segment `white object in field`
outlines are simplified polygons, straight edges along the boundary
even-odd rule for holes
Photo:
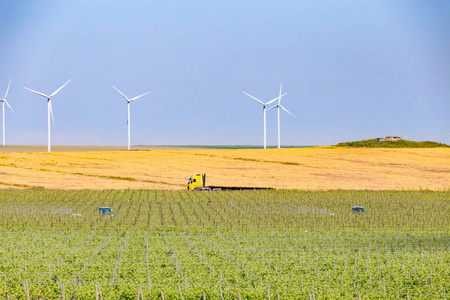
[[[272,109],[277,108],[278,120],[278,148],[282,147],[280,145],[280,108],[282,109],[291,115],[296,118],[297,117],[280,104],[281,100],[281,97],[282,83],[280,83],[280,88],[278,100],[278,104],[268,109],[267,111],[269,111]]]
[[[51,130],[50,117],[52,120],[54,125],[54,118],[52,109],[51,98],[54,96],[72,80],[70,78],[67,82],[51,94],[49,96],[45,94],[36,91],[25,87],[24,88],[30,91],[46,98],[47,99],[48,113],[47,112],[48,118],[48,152],[51,152]]]
[[[114,89],[120,94],[124,97],[127,102],[127,116],[128,134],[128,150],[130,150],[131,133],[130,130],[130,102],[150,93],[152,92],[147,92],[145,93],[130,99],[121,92],[115,87],[113,86]]]
[[[12,80],[11,78],[7,88],[5,95],[3,99],[0,99],[1,104],[2,102],[2,107],[3,125],[3,146],[5,146],[5,103],[14,114],[15,116],[16,114],[12,108],[7,101],[6,98],[8,94],[10,86]]]
[[[253,96],[245,92],[242,92],[253,99],[259,103],[263,106],[263,110],[264,128],[264,142],[263,140],[264,149],[266,149],[266,106],[272,103],[281,97],[287,94],[288,93],[284,93],[282,96],[281,94],[277,97],[265,103]]]

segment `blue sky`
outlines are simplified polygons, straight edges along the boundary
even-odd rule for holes
[[[213,1],[2,1],[0,5],[0,38],[0,95],[4,95],[9,79],[13,79],[8,99],[18,116],[6,111],[6,144],[47,144],[47,120],[45,99],[24,89],[26,87],[49,94],[68,80],[73,79],[52,101],[56,124],[52,128],[52,145],[127,145],[126,101],[112,88],[112,84],[130,97],[152,90],[151,94],[131,103],[132,145],[222,145],[231,144],[262,145],[263,121],[260,105],[241,92],[245,91],[266,102],[277,96],[281,81],[286,94],[281,103],[298,117],[294,118],[286,113],[281,113],[281,141],[283,145],[322,145],[389,135],[395,135],[414,140],[434,140],[450,144],[450,1],[431,1]],[[268,145],[277,143],[276,112],[271,110],[267,115]]]

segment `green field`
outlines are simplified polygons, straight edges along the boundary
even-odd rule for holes
[[[445,291],[450,291],[450,192],[408,191],[391,192],[379,191],[332,191],[326,192],[276,191],[195,193],[186,191],[120,190],[110,191],[0,190],[0,293],[9,292],[11,299],[26,299],[25,281],[31,298],[62,299],[62,285],[66,299],[95,299],[95,284],[100,284],[99,299],[137,299],[138,289],[145,299],[160,299],[162,290],[166,299],[191,299],[201,299],[203,291],[208,299],[236,299],[239,292],[242,299],[277,299],[277,294],[283,299],[338,299],[356,299],[359,293],[362,299],[444,299]],[[98,216],[99,206],[111,206],[117,217]],[[362,205],[368,211],[364,214],[351,214],[353,205]]]

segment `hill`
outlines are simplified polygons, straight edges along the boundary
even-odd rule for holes
[[[450,146],[445,144],[436,142],[428,141],[419,142],[406,140],[402,139],[398,141],[388,141],[378,142],[377,139],[369,139],[367,140],[356,141],[350,142],[346,142],[337,144],[336,146],[341,147],[356,147],[379,148],[436,148],[443,147],[448,148]]]

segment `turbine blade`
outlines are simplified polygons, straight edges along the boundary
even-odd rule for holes
[[[17,115],[9,104],[6,100],[6,98],[4,101],[6,104],[14,114],[14,115],[18,116]]]
[[[273,109],[278,107],[278,105],[275,105],[270,108],[265,111],[269,111]]]
[[[9,91],[10,86],[12,79],[10,79],[10,81],[8,85],[7,91],[6,91],[4,99],[6,99],[7,96]]]
[[[294,114],[293,114],[281,105],[279,105],[282,109],[294,117],[297,118]]]
[[[51,116],[53,123],[53,125],[55,125],[53,112],[52,107],[52,105],[51,100],[47,100],[49,101],[49,107]]]
[[[282,83],[280,83],[279,100],[278,103],[279,105],[281,101],[281,95],[282,87]]]
[[[25,87],[24,88],[28,90],[44,97],[48,99],[50,97],[48,96],[47,95],[33,90]]]
[[[243,93],[252,98],[258,102],[262,105],[264,106],[264,103],[258,99],[251,95],[245,92],[243,92]]]
[[[126,100],[128,103],[130,101],[126,96],[115,87],[113,85],[113,88],[123,96]]]
[[[49,98],[53,97],[54,96],[64,87],[72,80],[70,78],[66,83],[50,95]]]
[[[268,105],[272,103],[278,99],[280,97],[282,97],[286,95],[288,93],[286,93],[282,94],[282,95],[275,98],[264,104],[267,105]]]
[[[142,94],[131,99],[128,101],[132,101],[137,99],[141,97],[150,93],[151,93],[150,90],[149,92]]]

